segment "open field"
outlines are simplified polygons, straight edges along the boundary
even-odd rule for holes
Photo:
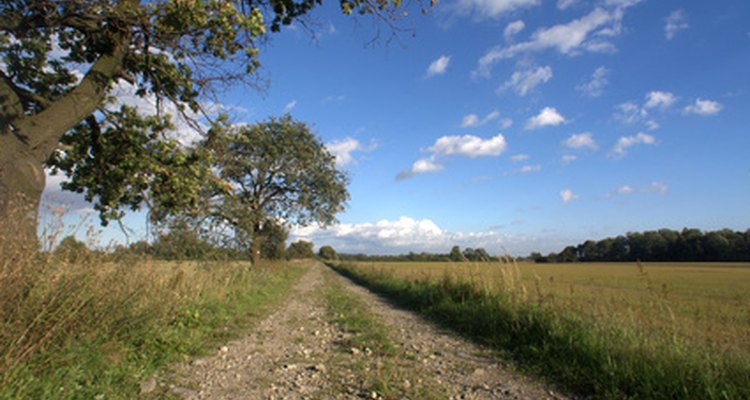
[[[643,263],[639,266],[635,263],[516,264],[478,263],[358,263],[357,268],[378,271],[398,277],[413,280],[440,280],[446,277],[460,281],[467,281],[487,291],[514,290],[531,302],[542,302],[551,306],[594,318],[602,322],[635,330],[641,335],[662,338],[667,336],[714,348],[722,352],[739,353],[750,358],[750,263]]]
[[[343,273],[444,325],[513,355],[523,367],[554,380],[581,394],[607,398],[746,398],[750,393],[750,264],[680,263],[521,264],[511,263],[405,263],[341,263],[336,267]]]

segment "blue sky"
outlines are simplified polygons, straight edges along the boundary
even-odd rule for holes
[[[453,244],[521,255],[534,251],[557,251],[569,244],[646,229],[694,227],[707,230],[727,227],[743,231],[750,227],[750,72],[750,1],[604,0],[445,0],[424,16],[415,9],[398,23],[408,29],[389,40],[390,32],[382,24],[378,39],[370,19],[342,17],[332,2],[313,12],[315,38],[299,25],[274,36],[262,51],[263,75],[271,84],[262,94],[245,87],[226,93],[222,101],[233,109],[236,122],[253,122],[287,112],[311,125],[351,176],[351,200],[338,225],[325,229],[315,226],[293,228],[293,238],[312,240],[317,246],[331,244],[340,252],[394,253],[413,251],[448,251]],[[143,215],[133,214],[124,221],[137,232],[144,231]],[[103,232],[103,240],[124,240],[115,226]],[[55,192],[53,178],[48,192]]]

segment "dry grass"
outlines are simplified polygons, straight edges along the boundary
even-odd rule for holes
[[[602,263],[553,264],[511,263],[395,263],[358,263],[357,267],[381,272],[405,279],[438,281],[447,277],[460,282],[469,282],[487,292],[501,291],[512,292],[512,298],[530,303],[540,303],[567,312],[573,312],[595,321],[600,327],[612,326],[632,331],[647,340],[668,341],[674,339],[728,353],[740,354],[750,358],[750,263]]]
[[[103,393],[128,398],[144,374],[150,373],[178,355],[198,351],[216,328],[224,332],[236,316],[246,315],[249,309],[259,309],[273,296],[280,298],[292,277],[274,264],[255,268],[248,274],[248,263],[162,262],[144,259],[117,263],[108,261],[106,254],[82,250],[75,254],[46,251],[37,251],[38,247],[18,240],[22,236],[11,223],[0,227],[0,390],[0,398],[45,397],[54,389],[54,398],[86,398]],[[53,230],[44,239],[53,242],[57,237]],[[107,387],[113,384],[125,385],[118,388]],[[42,249],[51,247],[43,244]]]

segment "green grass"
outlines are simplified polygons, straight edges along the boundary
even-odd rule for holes
[[[502,266],[452,264],[453,274],[436,273],[437,266],[429,266],[415,274],[419,266],[403,263],[399,266],[378,264],[342,265],[336,267],[339,271],[443,325],[504,352],[515,359],[521,368],[555,381],[573,392],[598,398],[630,398],[741,399],[750,398],[750,361],[740,353],[718,352],[711,346],[695,346],[675,335],[659,336],[625,319],[599,318],[591,310],[599,312],[606,306],[611,311],[628,309],[628,304],[616,304],[612,298],[588,310],[583,304],[592,297],[577,295],[575,289],[568,298],[548,294],[539,273],[530,281],[523,278],[524,267],[511,264]],[[644,288],[643,295],[659,297],[653,289]],[[596,271],[588,275],[596,283]],[[648,283],[642,276],[634,281]],[[532,290],[527,289],[526,282],[533,283]],[[496,268],[493,272],[481,268]]]
[[[415,379],[414,371],[400,358],[404,355],[398,352],[389,334],[389,330],[368,308],[361,299],[344,289],[331,272],[325,274],[326,288],[324,295],[328,310],[334,322],[352,336],[341,343],[346,358],[354,357],[358,360],[353,364],[353,368],[360,377],[368,394],[374,392],[383,399],[417,398],[422,399],[442,399],[447,398],[438,388],[415,382],[408,389],[403,386],[404,379]],[[349,353],[352,348],[359,350],[361,355],[355,357]],[[372,351],[372,355],[363,355],[366,350]]]
[[[4,262],[0,276],[0,303],[3,328],[0,337],[0,399],[36,398],[73,399],[127,399],[137,397],[141,383],[171,363],[197,355],[237,334],[264,315],[287,293],[290,286],[305,270],[299,266],[268,266],[249,269],[241,263],[178,263],[145,261],[130,265],[113,264],[94,259],[79,263],[33,257],[23,264]]]

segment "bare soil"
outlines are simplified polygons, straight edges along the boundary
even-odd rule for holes
[[[399,309],[380,297],[338,275],[326,279],[326,274],[336,274],[319,263],[314,263],[291,291],[285,304],[255,327],[247,336],[219,347],[214,355],[177,366],[170,384],[161,383],[170,396],[185,399],[438,399],[559,399],[568,398],[550,387],[511,371],[508,362],[492,352],[438,328],[410,312]],[[332,283],[361,300],[379,323],[385,326],[396,351],[389,355],[347,346],[353,333],[336,323],[327,306],[324,292]]]

